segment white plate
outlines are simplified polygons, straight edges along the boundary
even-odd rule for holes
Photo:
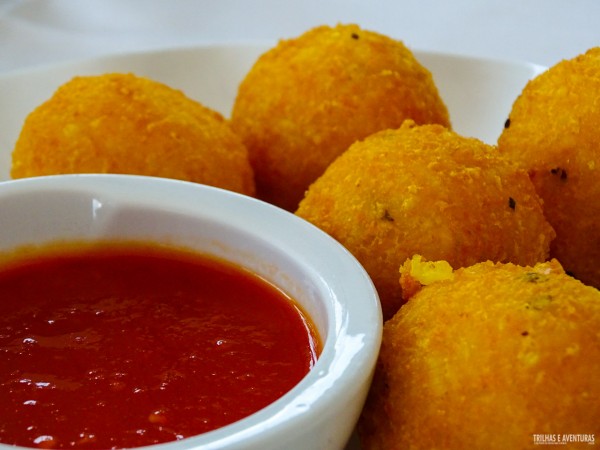
[[[130,72],[157,80],[182,90],[189,96],[229,117],[238,85],[259,55],[269,48],[268,44],[243,44],[184,48],[118,55],[68,63],[8,74],[0,76],[0,180],[9,179],[11,153],[25,118],[38,105],[49,98],[57,87],[76,75],[97,74],[109,72]],[[415,55],[432,73],[441,95],[449,109],[454,130],[466,136],[472,136],[493,144],[501,132],[513,102],[528,80],[546,69],[534,64],[484,59],[414,50]],[[346,450],[359,450],[361,446],[354,435]]]
[[[109,72],[131,72],[157,80],[184,91],[187,95],[216,110],[228,117],[234,101],[238,85],[259,55],[269,48],[270,44],[242,44],[183,48],[117,55],[55,65],[19,72],[13,72],[0,76],[0,180],[9,179],[11,153],[25,118],[35,107],[50,97],[57,87],[76,75],[97,74]],[[534,64],[494,60],[427,52],[415,50],[415,55],[432,73],[441,95],[448,107],[454,130],[464,135],[476,137],[493,144],[500,133],[514,100],[529,79],[542,72],[545,68]]]

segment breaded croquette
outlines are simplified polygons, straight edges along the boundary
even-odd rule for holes
[[[554,233],[544,217],[540,201],[526,172],[500,157],[495,148],[475,139],[463,137],[439,125],[417,125],[408,120],[401,128],[376,133],[353,145],[330,165],[326,171],[308,190],[296,213],[336,238],[361,262],[371,277],[379,293],[385,318],[390,318],[403,302],[397,284],[397,268],[406,258],[418,253],[431,260],[446,260],[454,267],[461,267],[487,260],[531,264],[546,260]]]
[[[309,184],[315,180],[335,158],[354,142],[382,129],[399,127],[405,119],[412,119],[418,123],[437,123],[450,127],[450,121],[447,109],[440,96],[429,71],[420,64],[410,50],[401,42],[390,37],[352,25],[318,26],[293,39],[283,40],[259,58],[240,85],[232,112],[231,124],[248,148],[252,164],[255,169],[258,197],[291,211],[295,210]]]
[[[395,316],[384,325],[383,340],[372,387],[359,424],[360,445],[364,450],[497,449],[531,449],[545,436],[581,442],[576,448],[582,448],[600,436],[600,292],[567,275],[556,259],[530,267],[486,262],[456,270],[449,277],[446,272],[435,282],[437,267],[431,266],[416,272],[429,271],[430,284],[413,293]],[[413,272],[424,262],[409,259],[401,269],[403,283],[418,284],[420,275]]]
[[[520,164],[529,171],[538,193],[544,202],[544,211],[557,235],[551,246],[551,256],[557,258],[567,271],[585,283],[600,288],[600,46],[572,59],[560,62],[529,82],[514,103],[504,130],[498,141],[499,151]]]
[[[59,87],[52,97],[30,113],[25,122],[13,152],[11,174],[13,178],[72,173],[119,173],[166,177],[211,185],[249,195],[255,195],[253,173],[245,146],[220,114],[187,97],[181,92],[158,82],[131,74],[112,74],[76,77]]]

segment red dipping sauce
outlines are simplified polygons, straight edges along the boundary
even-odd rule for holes
[[[180,250],[131,243],[126,245],[111,244],[77,251],[47,251],[5,264],[0,270],[0,442],[29,447],[52,448],[129,448],[176,440],[213,430],[248,416],[275,401],[299,382],[314,364],[320,345],[313,327],[294,302],[281,291],[253,273],[227,263]]]

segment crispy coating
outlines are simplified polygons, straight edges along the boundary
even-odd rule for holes
[[[296,209],[310,183],[315,180],[336,157],[355,141],[382,129],[399,127],[405,119],[410,118],[419,123],[437,123],[450,126],[448,112],[438,92],[430,72],[417,61],[411,51],[401,42],[375,32],[365,30],[352,25],[319,26],[294,39],[283,40],[260,57],[240,85],[232,113],[231,123],[247,146],[256,175],[258,197],[291,211]]]
[[[399,129],[382,131],[354,144],[328,167],[326,171],[308,190],[296,213],[336,238],[361,262],[373,280],[381,299],[384,317],[389,319],[403,302],[397,284],[397,268],[406,258],[418,253],[431,260],[447,260],[454,267],[467,266],[485,260],[531,264],[546,259],[554,233],[544,217],[539,199],[526,172],[500,157],[495,148],[475,139],[463,137],[439,125],[417,125],[408,121]]]
[[[220,114],[187,97],[181,92],[158,82],[130,74],[113,73],[96,76],[76,77],[59,87],[52,97],[33,111],[27,117],[13,152],[11,177],[18,178],[54,174],[79,173],[122,173],[166,177],[207,184],[249,195],[255,195],[253,173],[245,146]]]
[[[557,258],[566,270],[585,283],[600,288],[600,46],[572,59],[560,62],[528,83],[514,103],[506,126],[498,141],[499,151],[516,161],[528,170],[539,194],[544,200],[545,212],[557,235],[551,247],[551,256]]]
[[[568,434],[599,438],[600,428],[600,292],[565,274],[557,259],[530,267],[486,262],[455,271],[453,277],[422,287],[384,327],[382,346],[371,390],[359,424],[359,432],[363,450],[436,449],[529,449],[535,447],[535,435],[562,436]],[[411,260],[402,268],[402,278],[411,276]]]

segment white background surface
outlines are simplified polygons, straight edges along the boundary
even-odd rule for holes
[[[413,49],[440,51],[464,55],[526,61],[548,66],[600,44],[600,0],[299,0],[295,1],[277,0],[0,0],[0,73],[37,65],[120,52],[212,43],[251,41],[275,41],[280,38],[293,37],[316,25],[354,22],[366,29],[382,32],[400,40]]]

